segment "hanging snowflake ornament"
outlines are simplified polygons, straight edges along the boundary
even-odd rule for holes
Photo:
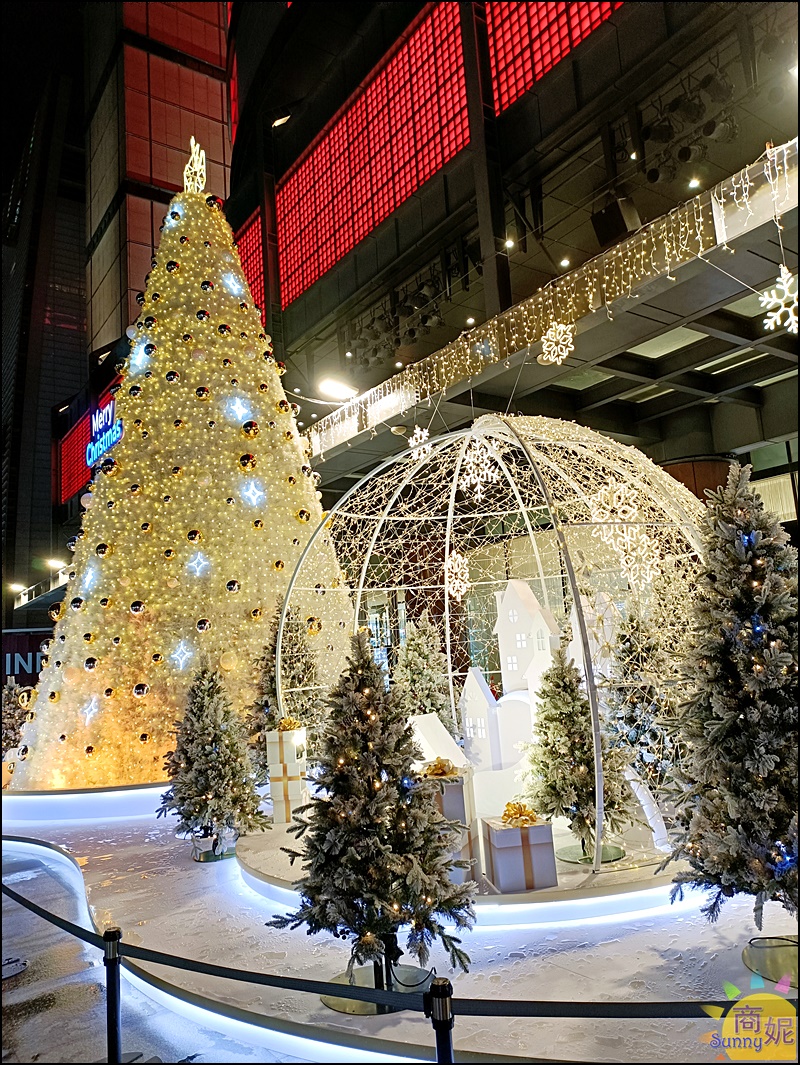
[[[617,553],[623,570],[632,589],[640,593],[651,584],[660,571],[658,552],[642,522],[636,502],[636,492],[632,486],[613,482],[590,499],[593,522],[597,523],[592,530],[593,535],[609,546]]]
[[[497,481],[499,476],[498,472],[488,448],[482,442],[474,441],[469,448],[464,457],[461,476],[459,480],[459,486],[466,495],[472,493],[475,502],[481,502],[484,492],[484,486]]]
[[[566,358],[574,351],[574,340],[577,328],[572,324],[553,322],[542,338],[542,352],[538,357],[538,362],[545,365],[561,365]]]
[[[190,158],[184,170],[184,192],[203,192],[205,188],[206,176],[206,160],[205,151],[200,148],[192,135],[190,139]]]
[[[459,603],[464,594],[471,586],[467,561],[459,552],[452,552],[448,557],[445,568],[446,583],[450,595]]]
[[[425,442],[429,439],[429,430],[415,425],[414,430],[408,440],[408,447],[412,449],[412,458],[416,461],[426,458],[430,453],[432,449],[431,445]]]
[[[788,332],[793,335],[798,335],[798,295],[797,280],[786,266],[782,264],[775,288],[761,294],[760,299],[761,306],[768,312],[763,322],[764,329],[770,331],[785,327]]]

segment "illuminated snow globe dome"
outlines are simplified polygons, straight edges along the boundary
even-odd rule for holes
[[[471,760],[479,767],[517,760],[516,741],[529,740],[536,721],[536,695],[554,650],[563,643],[584,678],[594,721],[603,716],[604,693],[623,670],[620,646],[633,647],[649,682],[661,692],[676,688],[678,653],[687,631],[698,563],[700,502],[683,486],[639,451],[577,424],[541,417],[486,415],[469,428],[430,440],[412,439],[406,452],[383,463],[336,504],[312,537],[291,578],[287,602],[307,605],[320,590],[318,554],[332,543],[344,576],[338,586],[325,588],[325,605],[332,617],[352,617],[353,630],[368,625],[376,658],[391,672],[408,624],[426,613],[436,627],[447,659],[451,710]],[[480,703],[493,699],[529,702],[530,725],[522,711],[500,752]],[[331,686],[344,666],[341,640],[319,647],[317,672],[321,688]],[[282,698],[292,685],[285,675],[280,678]]]

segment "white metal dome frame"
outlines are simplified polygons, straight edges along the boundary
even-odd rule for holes
[[[312,534],[289,582],[278,631],[275,684],[281,706],[281,654],[285,618],[290,606],[324,603],[324,615],[307,619],[328,632],[317,644],[321,678],[332,685],[343,665],[345,631],[355,631],[364,620],[365,597],[388,590],[436,598],[442,610],[433,612],[448,657],[451,705],[455,716],[457,679],[464,671],[453,667],[456,652],[465,657],[455,629],[465,630],[462,597],[469,590],[500,588],[514,575],[534,584],[540,602],[563,621],[573,603],[578,630],[576,634],[592,719],[597,825],[603,825],[603,776],[596,657],[599,637],[585,611],[601,590],[623,614],[633,600],[645,603],[652,620],[674,649],[684,636],[700,544],[697,523],[702,505],[687,489],[636,449],[574,423],[539,417],[487,415],[478,419],[471,427],[430,440],[411,441],[409,450],[386,460],[344,494]],[[316,554],[333,544],[346,580],[335,587],[323,587],[314,579]],[[501,546],[505,570],[503,577],[488,573],[498,558],[481,563],[481,556]],[[595,833],[594,870],[600,866],[602,830]]]

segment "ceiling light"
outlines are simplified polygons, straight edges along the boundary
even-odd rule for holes
[[[798,63],[794,63],[796,64],[789,69],[789,73],[797,79],[798,77]]]
[[[297,387],[293,389],[293,392],[296,394],[300,394],[301,389]]]
[[[657,167],[653,167],[647,170],[646,175],[647,181],[652,184],[659,183],[665,183],[674,179],[675,175],[675,167],[670,162],[666,162]]]
[[[717,70],[706,75],[700,82],[700,89],[715,102],[720,103],[728,102],[734,95],[735,89],[733,84],[724,72]]]
[[[696,189],[700,187],[701,183],[698,178],[694,177],[689,180],[688,185],[689,189]]]
[[[298,427],[302,428],[303,426],[304,428],[305,423],[301,421],[298,421]]]
[[[466,319],[466,324],[469,326],[473,326],[475,323],[475,319],[474,317],[470,317]]]
[[[345,352],[345,357],[347,358],[351,358],[354,356],[353,355],[352,351],[349,351],[349,350]]]
[[[319,416],[315,413],[312,413],[311,416],[312,420],[316,420],[318,417]]]
[[[281,126],[288,122],[292,115],[288,113],[283,115],[282,115],[273,120],[272,124],[272,128],[276,128]]]
[[[636,151],[632,151],[629,156],[629,159],[634,161],[638,159],[638,154]]]
[[[562,258],[561,262],[560,260],[560,265],[562,268],[566,268],[570,266],[570,260],[567,258]]]
[[[17,583],[12,583],[8,586],[11,592],[17,593],[21,592],[25,590],[25,586],[21,584]]]
[[[504,243],[506,248],[509,249],[513,248],[515,243],[513,239],[509,238],[507,238]]]
[[[403,367],[404,364],[400,361],[398,361],[395,363],[395,367],[399,369]]]
[[[66,567],[66,563],[60,560],[56,559],[49,559],[45,562],[51,569],[58,570]]]
[[[343,382],[330,378],[324,378],[318,384],[318,390],[322,395],[335,400],[345,401],[353,398],[358,394],[358,390],[350,386]]]
[[[730,143],[738,137],[739,133],[739,128],[736,120],[733,115],[729,114],[710,120],[703,125],[701,131],[703,136],[709,139],[717,141],[721,143]]]

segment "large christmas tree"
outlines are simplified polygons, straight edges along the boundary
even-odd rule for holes
[[[408,716],[435,713],[454,737],[457,731],[451,707],[447,658],[441,648],[441,641],[436,628],[425,610],[417,622],[409,621],[406,626],[406,638],[398,653],[397,661],[392,677],[399,705]]]
[[[797,554],[775,516],[765,511],[761,500],[749,482],[750,468],[733,463],[726,487],[709,493],[703,524],[704,554],[696,602],[694,632],[685,666],[689,696],[679,708],[679,725],[688,745],[682,777],[683,793],[678,808],[679,839],[672,856],[688,862],[692,869],[678,874],[674,894],[680,896],[686,883],[711,890],[704,912],[714,921],[724,900],[739,892],[755,896],[755,922],[761,927],[763,903],[774,898],[793,914],[798,907],[797,838]]]
[[[181,720],[176,722],[176,747],[166,756],[166,766],[171,785],[162,797],[162,803],[157,812],[158,816],[174,813],[179,817],[178,831],[213,838],[215,851],[221,836],[227,828],[243,834],[254,829],[268,827],[267,818],[259,809],[261,798],[256,790],[254,768],[249,755],[244,721],[232,707],[221,674],[204,663],[196,675],[189,690],[187,709]]]
[[[15,748],[19,745],[23,724],[29,713],[29,700],[25,697],[31,693],[18,684],[14,677],[9,677],[2,689],[2,754],[4,758],[7,751]]]
[[[357,962],[394,963],[401,954],[396,938],[402,926],[409,926],[407,948],[424,966],[432,943],[439,938],[454,964],[466,969],[469,960],[444,923],[470,928],[474,915],[471,906],[471,882],[459,886],[451,882],[452,852],[460,845],[460,827],[443,819],[435,804],[436,782],[417,779],[410,767],[420,756],[405,716],[385,689],[385,673],[374,663],[366,631],[353,636],[352,656],[330,698],[330,709],[322,739],[316,784],[322,791],[297,812],[290,831],[306,839],[303,851],[289,851],[293,860],[302,858],[306,876],[300,882],[301,904],[295,913],[270,922],[279,927],[307,925],[309,933],[327,931],[352,943],[349,972]]]
[[[632,767],[655,795],[663,791],[672,773],[679,747],[673,729],[675,693],[665,680],[668,671],[662,667],[664,655],[659,636],[635,607],[620,626],[611,657],[611,675],[602,681],[600,690],[603,700],[605,730],[611,747],[620,747],[632,755]]]
[[[264,646],[266,622],[321,511],[314,480],[269,341],[252,300],[220,201],[203,193],[202,154],[195,152],[185,175],[186,190],[172,199],[164,220],[161,243],[148,279],[114,411],[108,405],[97,422],[111,422],[98,447],[122,437],[97,463],[88,507],[75,546],[74,574],[56,614],[55,634],[39,680],[33,721],[25,725],[13,787],[30,789],[81,788],[160,781],[173,722],[184,709],[190,678],[203,653],[224,671],[234,707],[240,713],[253,698],[251,665]],[[322,587],[339,577],[333,554],[317,553],[317,574]],[[313,631],[322,632],[316,606]]]
[[[550,817],[564,817],[585,851],[590,851],[595,839],[597,812],[596,808],[594,754],[590,705],[582,684],[581,674],[572,661],[567,661],[565,649],[561,646],[553,655],[553,663],[543,674],[537,698],[536,739],[522,748],[527,757],[523,779],[525,800],[540,814]],[[632,820],[633,795],[623,773],[631,755],[612,745],[604,733],[601,738],[603,775],[604,831],[619,831]]]

